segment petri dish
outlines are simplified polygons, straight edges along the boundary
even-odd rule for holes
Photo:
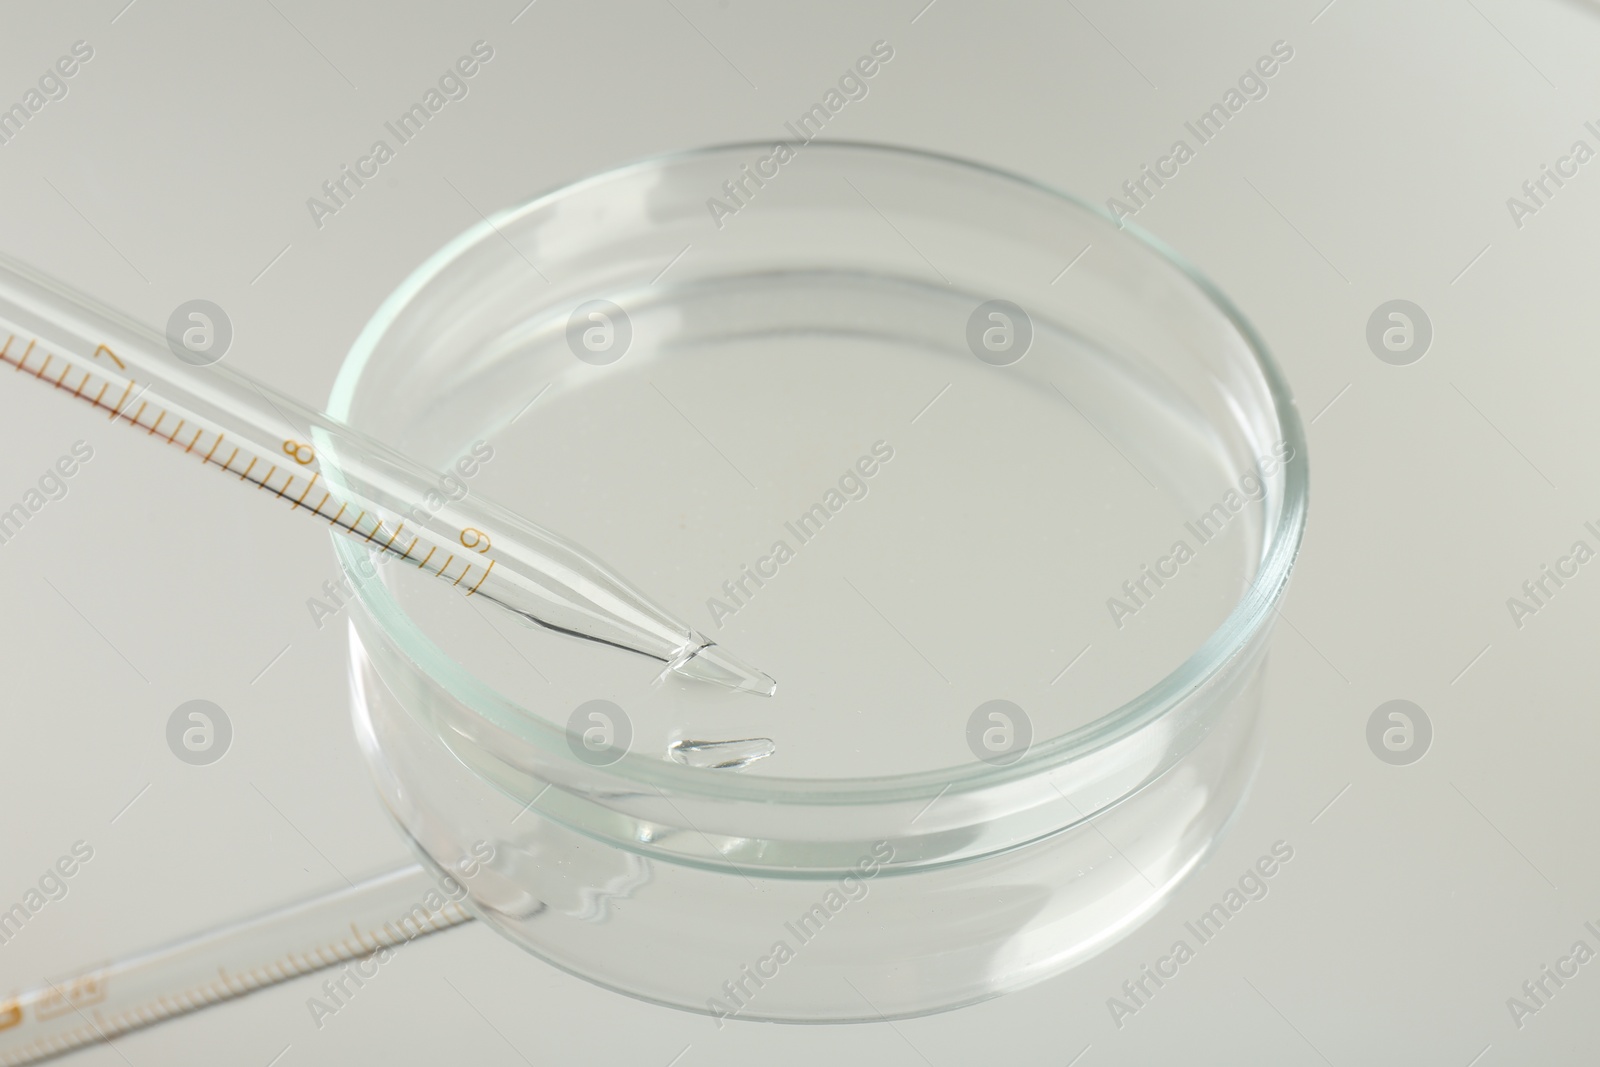
[[[576,539],[780,683],[769,699],[659,677],[650,662],[571,636],[516,625],[343,539],[334,546],[359,593],[350,613],[353,713],[367,763],[395,822],[427,862],[461,880],[484,921],[551,964],[631,996],[724,1018],[823,1023],[916,1015],[971,1003],[1048,978],[1104,949],[1145,919],[1206,856],[1242,803],[1259,756],[1260,683],[1271,624],[1301,540],[1308,494],[1304,434],[1285,384],[1257,335],[1215,288],[1153,238],[1055,190],[972,163],[884,145],[737,144],[637,163],[562,188],[490,218],[443,249],[398,287],[351,349],[329,411],[441,468],[441,494],[483,492]]]

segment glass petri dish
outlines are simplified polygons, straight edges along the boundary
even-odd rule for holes
[[[338,538],[334,549],[359,590],[350,610],[353,712],[363,750],[386,806],[423,858],[462,882],[485,922],[554,965],[628,995],[722,1018],[817,1022],[905,1017],[964,1005],[1045,979],[1099,952],[1142,922],[1205,857],[1241,804],[1258,759],[1261,673],[1271,624],[1302,537],[1307,495],[1306,443],[1289,392],[1260,339],[1215,288],[1155,240],[1058,191],[972,163],[883,145],[735,144],[623,166],[500,213],[453,241],[402,283],[357,340],[336,382],[329,411],[441,468],[440,493],[482,492],[583,543],[689,621],[779,680],[770,700],[656,676],[658,665],[600,645],[515,624]],[[739,769],[682,763],[706,742],[745,742],[722,752],[770,754]]]

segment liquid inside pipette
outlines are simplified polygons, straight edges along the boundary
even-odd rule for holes
[[[744,663],[721,646],[707,640],[705,644],[668,664],[666,671],[744,692],[770,697],[774,695],[777,687],[776,681],[765,673]]]

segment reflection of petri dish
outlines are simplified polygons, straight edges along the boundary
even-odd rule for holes
[[[1291,400],[1256,337],[1208,285],[1153,243],[1056,193],[971,164],[874,146],[809,144],[780,166],[770,145],[733,146],[625,167],[503,213],[450,245],[402,285],[358,341],[335,389],[332,412],[444,468],[485,441],[494,456],[445,490],[482,492],[581,542],[691,623],[779,679],[770,701],[655,677],[651,663],[568,637],[520,627],[389,566],[354,614],[357,725],[387,804],[423,854],[447,869],[483,841],[496,857],[468,887],[489,923],[549,961],[621,991],[693,1010],[804,1022],[915,1014],[974,1001],[1045,978],[1105,947],[1145,916],[1203,856],[1238,805],[1254,764],[1256,685],[1269,620],[1299,543],[1306,495],[1304,444]],[[681,766],[666,757],[672,742],[771,738],[775,753],[738,773]],[[357,567],[366,550],[338,542],[343,564]]]

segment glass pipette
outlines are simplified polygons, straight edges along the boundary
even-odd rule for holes
[[[370,546],[538,626],[652,657],[679,675],[769,697],[777,684],[665,611],[581,547],[474,493],[433,508],[438,474],[386,445],[227,366],[180,360],[161,335],[16,262],[0,256],[0,362],[108,413],[109,421],[140,429],[197,460],[288,503],[291,509],[322,520]]]

